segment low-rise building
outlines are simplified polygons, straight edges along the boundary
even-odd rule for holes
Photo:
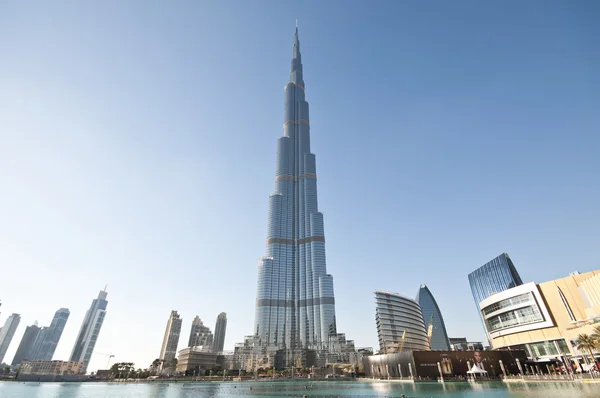
[[[577,350],[577,339],[580,334],[592,334],[594,327],[600,325],[600,270],[581,274],[576,272],[567,277],[538,284],[531,282],[509,289],[486,298],[479,305],[489,337],[495,350],[502,349],[525,350],[530,359],[540,362],[544,361],[561,360],[565,357],[578,361],[588,354]]]
[[[449,338],[450,346],[451,351],[467,351],[484,350],[483,342],[470,342],[464,337],[460,338]]]
[[[48,375],[52,376],[71,375],[77,375],[84,372],[84,362],[67,361],[53,360],[49,361],[43,360],[28,361],[26,360],[22,362],[19,372],[20,374],[35,375]]]
[[[179,355],[176,370],[177,373],[182,373],[188,375],[203,376],[208,371],[216,367],[217,365],[217,354],[212,352],[212,344],[211,347],[206,347],[204,348],[200,346],[186,348],[179,351]]]

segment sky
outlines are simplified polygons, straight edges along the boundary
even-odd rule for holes
[[[265,253],[268,196],[274,191],[276,139],[283,134],[283,87],[288,82],[295,21],[298,17],[307,99],[310,105],[312,151],[316,154],[320,211],[324,212],[328,271],[334,278],[338,329],[359,346],[378,348],[373,291],[379,289],[415,296],[420,285],[426,282],[440,306],[450,336],[485,339],[468,283],[467,274],[505,251],[510,255],[524,281],[540,282],[600,268],[597,252],[600,239],[600,54],[598,50],[600,3],[593,1],[506,1],[502,2],[382,1],[378,2],[312,1],[84,1],[2,1],[0,9],[0,326],[13,311],[23,317],[4,361],[10,363],[27,324],[48,325],[57,308],[69,307],[71,314],[54,358],[68,360],[86,310],[102,288],[108,284],[108,311],[89,369],[105,368],[109,353],[144,369],[158,356],[170,310],[178,310],[184,320],[179,348],[185,347],[193,317],[197,315],[213,330],[218,312],[228,313],[225,349],[230,350],[253,330],[258,258]]]

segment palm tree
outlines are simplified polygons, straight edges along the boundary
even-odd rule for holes
[[[600,325],[594,327],[593,332],[591,335],[591,337],[595,339],[598,347],[599,345],[600,347]]]
[[[595,363],[594,355],[593,354],[593,350],[596,348],[597,340],[593,337],[587,334],[579,334],[577,339],[576,341],[577,347],[575,347],[579,350],[587,350],[589,353],[591,357],[593,362]],[[591,369],[590,367],[590,371],[591,373]]]

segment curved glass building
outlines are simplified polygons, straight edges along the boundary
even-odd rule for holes
[[[427,286],[424,283],[420,288],[417,294],[416,299],[421,308],[427,331],[431,323],[432,331],[431,329],[430,345],[432,350],[439,350],[450,351],[450,345],[443,317],[435,299]]]
[[[335,314],[335,304],[332,275],[327,274],[323,214],[318,211],[316,161],[315,155],[311,151],[310,140],[309,106],[305,98],[305,87],[298,34],[296,27],[291,65],[290,78],[284,89],[284,109],[283,136],[278,139],[275,184],[274,193],[269,196],[266,255],[259,260],[254,332],[260,347],[267,347],[271,350],[282,349],[296,351],[306,349],[326,352],[338,339]]]
[[[425,325],[421,308],[416,301],[396,293],[392,293],[383,291],[375,291],[376,311],[376,320],[379,343],[381,353],[390,353],[402,351],[423,350],[429,350],[430,348]]]

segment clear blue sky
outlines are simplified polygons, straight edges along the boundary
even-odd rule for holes
[[[218,312],[228,312],[227,350],[253,330],[257,259],[264,254],[268,197],[274,188],[276,138],[282,135],[283,87],[288,80],[295,18],[300,17],[300,35],[319,182],[319,206],[325,217],[328,271],[334,275],[338,328],[359,346],[377,346],[373,291],[380,288],[415,296],[421,283],[427,283],[441,306],[450,336],[484,339],[466,274],[503,252],[509,252],[524,281],[542,281],[599,268],[598,251],[600,236],[600,51],[600,3],[593,1],[418,2],[240,1],[27,2],[6,0],[0,4],[0,295],[0,324],[14,311],[24,318],[5,360],[10,362],[26,325],[36,320],[47,326],[56,308],[69,307],[72,313],[55,358],[67,360],[86,309],[107,282],[109,310],[95,351],[145,367],[158,356],[169,311],[179,310],[184,320],[180,348],[186,344],[192,318],[198,314],[212,329]],[[95,353],[89,370],[104,367],[107,357]]]

